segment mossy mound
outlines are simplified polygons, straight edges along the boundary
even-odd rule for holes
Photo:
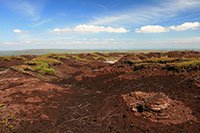
[[[70,59],[67,54],[59,54],[49,53],[51,54],[46,54],[42,56],[48,58],[62,59],[66,59],[66,60]]]
[[[25,62],[25,64],[36,65],[41,65],[47,67],[56,65],[63,64],[61,61],[51,58],[43,57],[38,57],[31,60],[32,61]]]
[[[171,70],[182,71],[186,71],[196,69],[200,69],[200,58],[191,58],[190,60],[181,62],[169,63],[167,66],[168,69]]]
[[[82,58],[77,55],[72,55],[71,57],[76,59],[77,60],[85,62],[90,63],[91,61],[84,58]]]
[[[20,60],[24,60],[25,62],[26,58],[19,56],[1,56],[4,60],[9,61],[15,59]]]
[[[111,53],[92,53],[92,57],[94,60],[98,60],[111,61],[117,61],[121,59],[121,57],[117,56],[113,56],[109,54]]]
[[[146,62],[153,63],[162,63],[163,64],[175,62],[179,62],[183,60],[184,59],[173,58],[167,57],[153,58],[155,57],[146,59]]]
[[[28,61],[24,62],[24,65],[16,66],[11,67],[11,69],[12,69],[19,72],[29,75],[37,77],[43,77],[45,75],[54,75],[56,74],[56,70],[51,67],[54,66],[59,65],[64,63],[56,59],[46,57],[46,55],[44,56],[40,56],[35,58],[30,61]]]

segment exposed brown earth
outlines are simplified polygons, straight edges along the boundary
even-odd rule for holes
[[[55,59],[61,63],[50,63],[44,68],[45,64],[39,69],[37,65],[32,62],[38,56],[21,56],[22,58],[15,57],[11,58],[0,57],[0,132],[35,133],[35,132],[50,133],[100,133],[115,132],[119,133],[146,132],[192,132],[190,133],[200,132],[200,65],[193,60],[200,58],[200,52],[188,51],[181,52],[177,51],[166,53],[151,53],[147,54],[141,53],[130,54],[124,53],[113,53],[109,54],[105,53],[85,54],[66,54],[58,55],[54,54],[48,55],[48,59]],[[184,66],[177,65],[178,63],[191,62],[191,59],[193,64]],[[26,68],[21,69],[22,66]]]

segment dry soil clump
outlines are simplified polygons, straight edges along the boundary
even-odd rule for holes
[[[164,124],[178,124],[186,122],[191,120],[197,122],[198,122],[197,118],[195,118],[192,114],[192,110],[188,107],[184,106],[184,105],[182,102],[175,100],[170,99],[168,96],[163,93],[147,93],[139,91],[135,91],[137,92],[132,92],[128,94],[122,95],[122,97],[124,101],[126,106],[133,112],[135,116],[140,116],[153,122],[156,122]]]

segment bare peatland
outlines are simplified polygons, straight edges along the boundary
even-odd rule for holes
[[[33,132],[52,133],[105,133],[160,132],[187,132],[191,133],[200,132],[200,52],[190,51],[174,51],[165,53],[88,53],[82,54],[47,54],[43,55],[5,56],[0,57],[0,132],[6,132],[29,133]]]

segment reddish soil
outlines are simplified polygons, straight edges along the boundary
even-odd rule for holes
[[[0,114],[1,118],[0,127],[0,132],[35,133],[35,132],[50,133],[104,133],[111,132],[115,133],[150,132],[185,132],[196,133],[200,132],[200,72],[199,68],[181,72],[172,71],[164,69],[166,64],[158,63],[149,63],[143,68],[134,69],[136,64],[123,62],[129,60],[145,60],[145,58],[166,56],[171,57],[181,57],[189,58],[200,57],[200,52],[189,51],[189,52],[150,53],[148,54],[138,53],[136,54],[116,53],[105,55],[109,57],[123,56],[119,61],[113,64],[105,63],[103,59],[97,60],[93,60],[90,54],[82,54],[78,56],[93,61],[91,62],[85,62],[71,58],[70,60],[60,59],[64,63],[53,67],[57,71],[57,75],[53,78],[46,74],[46,80],[26,75],[12,70],[10,66],[22,65],[24,61],[15,59],[8,61],[0,57]],[[145,111],[140,111],[131,107],[143,98],[148,100],[150,96],[160,93],[160,92],[170,99],[169,108],[165,110],[169,115],[169,119],[164,120],[158,116],[158,112],[154,113],[151,109],[148,111],[147,107],[150,107],[149,103],[144,107]],[[142,92],[144,97],[138,99],[129,97],[138,92]],[[29,60],[33,57],[23,56]]]

